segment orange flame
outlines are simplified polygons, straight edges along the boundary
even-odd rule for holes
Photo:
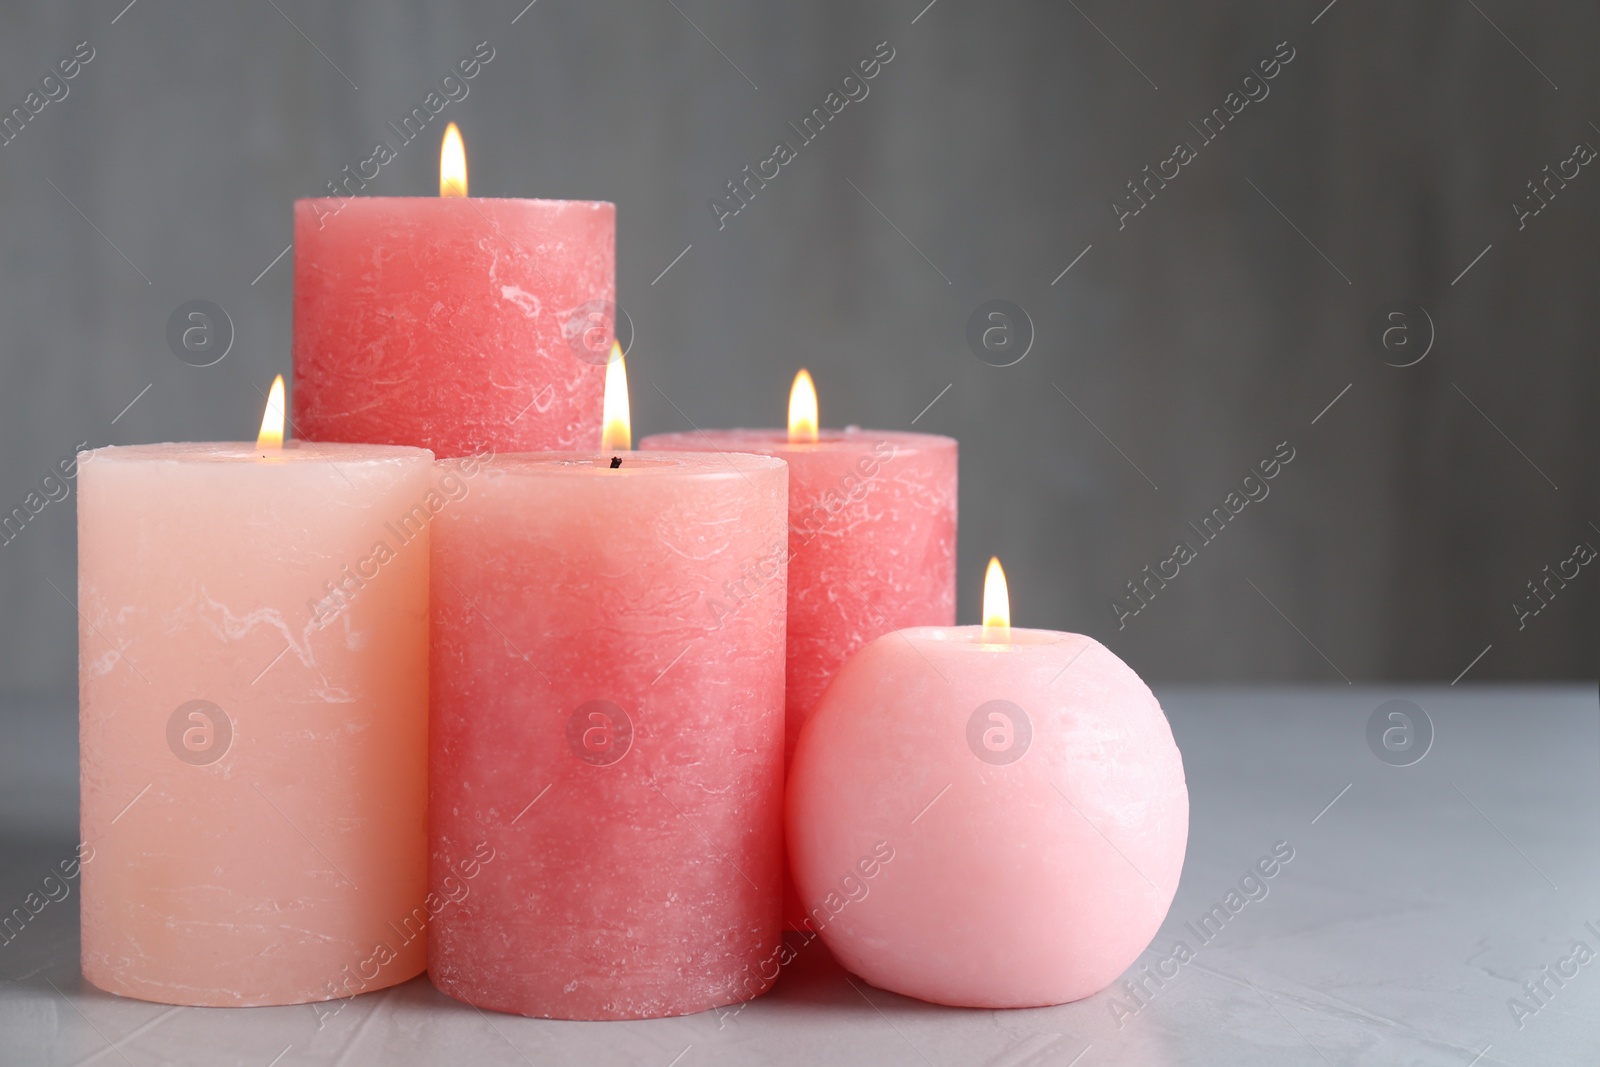
[[[992,557],[988,565],[984,584],[983,605],[983,616],[984,640],[988,642],[1009,643],[1010,615],[1008,586],[1004,572],[997,558]]]
[[[620,344],[614,341],[607,366],[603,401],[601,451],[629,450],[631,446],[631,423],[625,363]]]
[[[808,371],[803,368],[796,375],[791,391],[788,412],[788,439],[790,443],[817,443],[819,435],[818,401],[813,381]]]
[[[257,439],[257,449],[263,451],[281,449],[283,445],[285,417],[285,386],[282,374],[276,376],[270,391]]]
[[[463,141],[459,129],[452,121],[447,125],[443,138],[440,161],[440,197],[466,197],[468,193],[467,167]]]

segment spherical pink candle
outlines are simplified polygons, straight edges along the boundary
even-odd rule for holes
[[[428,506],[433,457],[423,449],[373,445],[291,443],[280,450],[240,444],[174,444],[103,448],[79,454],[79,571],[82,828],[82,968],[88,982],[119,995],[171,1004],[221,1006],[286,1004],[333,999],[404,982],[424,969],[424,936],[414,917],[426,897],[426,794]]]
[[[301,199],[295,205],[293,350],[297,433],[310,439],[421,445],[446,458],[484,451],[555,450],[592,447],[592,428],[598,425],[614,298],[615,207],[606,202],[466,198],[464,176],[458,195],[432,197],[366,197]]]
[[[1048,631],[974,626],[908,629],[879,638],[852,658],[835,678],[799,739],[788,782],[787,830],[790,865],[809,920],[843,965],[875,986],[938,1003],[983,1008],[1043,1006],[1080,999],[1107,987],[1154,937],[1177,889],[1186,845],[1189,806],[1180,755],[1156,699],[1128,666],[1090,637]]]
[[[467,496],[434,519],[431,768],[432,879],[437,893],[483,841],[495,852],[430,931],[430,975],[441,991],[480,1007],[545,1018],[620,1019],[680,1015],[752,998],[771,985],[760,965],[778,946],[781,904],[785,465],[768,457],[621,452],[498,456],[477,476]],[[768,579],[731,598],[726,589],[757,567]]]

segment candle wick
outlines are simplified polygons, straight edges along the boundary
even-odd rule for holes
[[[621,467],[622,463],[621,457],[617,456],[612,456],[610,463],[610,469],[616,469]]]

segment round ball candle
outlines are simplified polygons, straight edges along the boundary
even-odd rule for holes
[[[427,510],[434,457],[418,447],[275,442],[269,427],[255,449],[248,444],[169,444],[102,448],[79,454],[79,545],[82,970],[89,983],[112,993],[161,1003],[213,1006],[272,1005],[327,1000],[406,981],[423,970],[426,950],[412,917],[426,894]],[[268,406],[281,412],[281,379]]]
[[[789,464],[787,709],[787,753],[833,675],[853,653],[880,635],[905,627],[949,625],[955,622],[955,564],[957,505],[957,441],[945,436],[858,429],[818,430],[816,393],[808,372],[800,371],[791,394],[789,430],[732,429],[663,434],[644,438],[640,448],[772,455]],[[745,584],[762,580],[761,574],[753,570]]]
[[[452,123],[442,157],[440,198],[339,196],[298,200],[295,205],[294,306],[293,339],[297,434],[314,440],[406,444],[427,447],[443,458],[483,452],[588,448],[599,416],[614,304],[615,206],[604,202],[466,197],[465,156]]]
[[[783,539],[787,481],[785,464],[770,457],[631,452],[620,442],[602,453],[500,455],[475,478],[469,494],[434,522],[430,841],[433,891],[459,900],[430,929],[429,976],[444,993],[480,1007],[548,1019],[631,1019],[685,1014],[749,999],[771,985],[762,965],[780,944],[784,621]],[[754,561],[771,558],[773,577],[730,602],[726,590]],[[460,863],[487,848],[495,858],[480,867]]]
[[[845,967],[880,988],[946,1005],[987,1008],[1044,1006],[1081,999],[1109,986],[1151,942],[1167,912],[1179,881],[1187,839],[1188,801],[1181,758],[1158,702],[1130,667],[1086,635],[1012,628],[986,611],[987,626],[909,629],[878,639],[853,657],[834,680],[799,739],[788,783],[787,829],[791,869],[808,913],[807,932],[822,938]]]

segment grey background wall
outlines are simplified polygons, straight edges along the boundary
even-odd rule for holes
[[[355,162],[482,40],[496,56],[426,137],[403,149],[368,191],[432,196],[444,119],[465,131],[475,194],[613,199],[619,206],[619,297],[638,329],[631,362],[636,431],[780,422],[792,372],[806,364],[818,380],[825,422],[946,432],[962,439],[961,617],[975,622],[983,561],[997,553],[1009,567],[1016,623],[1092,633],[1153,680],[1452,680],[1592,676],[1599,610],[1592,565],[1520,628],[1513,602],[1584,539],[1600,548],[1595,437],[1599,166],[1567,164],[1578,141],[1599,147],[1594,5],[1430,2],[1025,3],[958,0],[754,5],[715,0],[380,3],[13,2],[0,17],[0,111],[9,111],[85,39],[95,56],[0,152],[0,506],[9,511],[76,445],[249,437],[272,374],[290,370],[291,205]],[[75,685],[74,502],[50,502],[0,553],[0,689],[61,697]],[[827,129],[722,229],[707,204],[885,40],[895,57]],[[238,337],[223,362],[200,370],[175,359],[164,338],[169,313],[194,297],[226,307]],[[972,310],[995,297],[1025,308],[1037,333],[1026,359],[1004,369],[979,362],[963,337]],[[1295,458],[1212,544],[1187,531],[1283,441]],[[1200,546],[1197,557],[1138,614],[1119,618],[1109,604],[1182,538]],[[1110,203],[1185,140],[1198,152],[1138,213],[1119,220]],[[1294,56],[1209,144],[1195,128],[1264,60]],[[1520,227],[1515,209],[1546,165],[1579,172]],[[1372,322],[1406,306],[1409,349],[1374,343]]]

